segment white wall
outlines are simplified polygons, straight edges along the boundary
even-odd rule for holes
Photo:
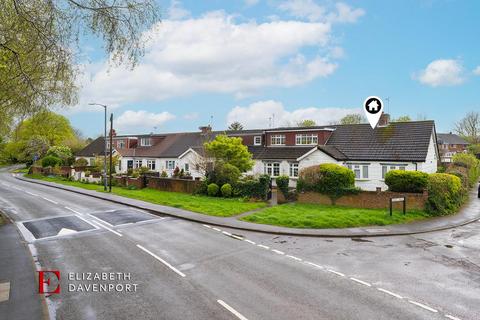
[[[432,133],[432,136],[430,137],[430,141],[428,150],[426,160],[425,162],[419,163],[419,167],[418,170],[421,171],[428,173],[434,173],[437,171],[438,159],[437,149],[436,147],[434,138]]]

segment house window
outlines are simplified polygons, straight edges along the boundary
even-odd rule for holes
[[[138,168],[142,167],[142,160],[134,160],[134,168]]]
[[[290,177],[298,177],[298,165],[299,167],[298,163],[290,163],[290,168],[289,173]]]
[[[124,140],[120,140],[117,142],[117,146],[119,149],[123,149],[125,147],[125,143]]]
[[[278,162],[269,162],[264,164],[264,173],[272,177],[276,177],[280,175],[280,163]]]
[[[297,134],[296,137],[296,144],[299,145],[314,145],[318,144],[318,135],[316,134]]]
[[[271,138],[271,145],[285,145],[285,135],[283,134],[279,134],[281,135],[272,135]]]
[[[185,172],[189,172],[189,163],[185,163],[184,166],[184,170]]]
[[[171,170],[175,169],[175,161],[173,160],[167,160],[166,163],[166,168],[167,170]]]
[[[369,177],[369,165],[355,164],[347,164],[347,167],[354,172],[355,176],[355,179],[368,179]]]
[[[149,170],[154,171],[156,167],[156,165],[155,160],[147,160],[147,166]]]
[[[261,145],[262,141],[262,137],[260,136],[254,136],[254,145]]]
[[[402,165],[382,165],[382,179],[385,179],[386,173],[389,171],[398,169],[399,170],[406,170],[406,165],[404,164],[400,164]]]
[[[141,138],[140,143],[141,146],[151,146],[151,138]]]

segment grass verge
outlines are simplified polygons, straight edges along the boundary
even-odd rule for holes
[[[294,203],[270,207],[242,218],[241,220],[254,223],[274,225],[295,228],[316,228],[320,229],[327,228],[343,228],[367,226],[384,226],[384,225],[405,223],[428,218],[429,216],[426,212],[411,210],[405,215],[395,210],[391,218],[387,209],[363,209],[335,206],[331,206],[312,204],[302,204]]]
[[[250,202],[242,199],[232,198],[227,199],[223,198],[219,198],[173,192],[161,191],[149,188],[138,190],[132,190],[120,187],[112,187],[112,193],[121,196],[153,203],[187,210],[212,216],[227,217],[236,215],[245,212],[260,208],[266,207],[266,203],[262,202]],[[63,180],[56,177],[48,177],[36,175],[25,175],[25,177],[47,181],[96,191],[103,192],[103,186],[92,184],[87,184],[79,182]]]

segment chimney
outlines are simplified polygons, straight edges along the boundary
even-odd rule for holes
[[[390,119],[390,115],[387,113],[382,113],[382,114],[378,122],[377,126],[380,127],[385,127],[389,125]]]
[[[212,130],[211,126],[209,125],[207,126],[203,126],[199,127],[199,130],[203,133],[201,134],[206,134],[211,132]]]

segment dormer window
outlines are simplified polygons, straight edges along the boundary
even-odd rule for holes
[[[117,142],[117,146],[120,150],[121,149],[125,148],[125,142],[124,140],[120,140]]]
[[[260,136],[254,136],[254,145],[258,146],[262,144],[262,137]]]
[[[318,143],[318,135],[316,134],[297,134],[296,137],[296,145],[317,145]]]
[[[275,135],[272,135],[271,138],[271,145],[285,145],[285,142],[286,138],[284,134],[279,134]]]
[[[151,146],[151,138],[147,137],[148,138],[141,138],[140,142],[140,146],[146,147],[147,146]]]

